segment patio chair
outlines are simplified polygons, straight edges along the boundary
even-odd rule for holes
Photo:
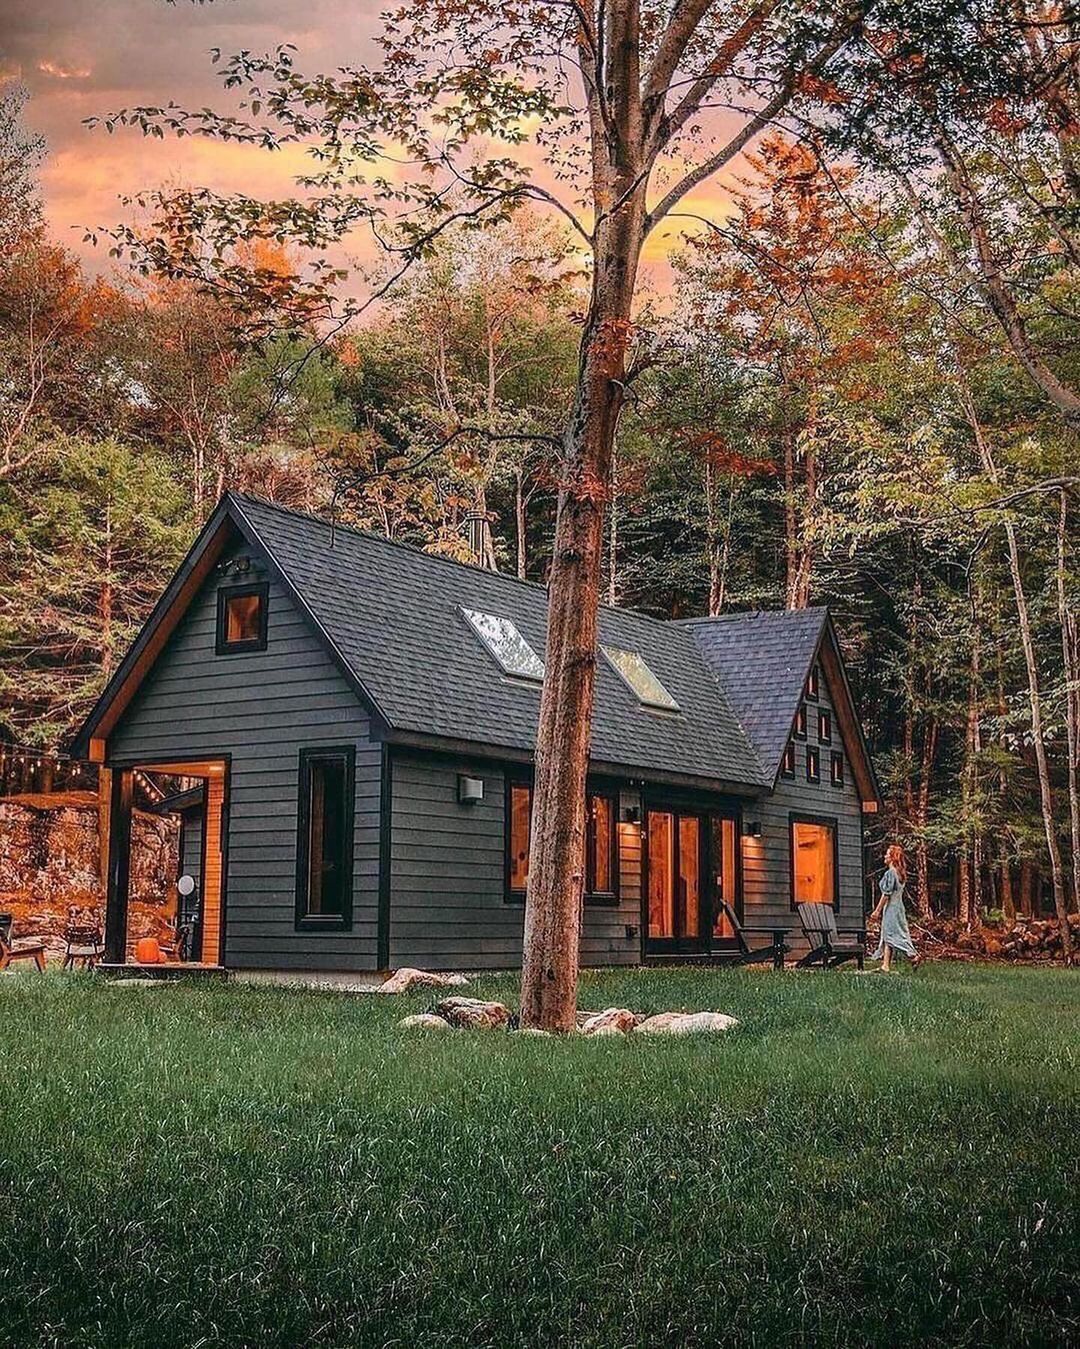
[[[834,968],[850,960],[855,960],[860,971],[864,968],[866,936],[865,926],[839,931],[833,906],[825,903],[800,902],[796,905],[803,931],[810,948],[796,964],[801,968],[819,965],[823,968]]]
[[[62,964],[62,970],[74,969],[80,961],[84,968],[91,968],[101,960],[104,948],[103,935],[99,924],[71,921],[65,930],[66,948]]]
[[[3,912],[0,916],[0,972],[6,970],[9,965],[21,960],[32,960],[43,974],[46,967],[44,942],[26,938],[16,943],[13,939],[13,914]]]
[[[774,969],[782,969],[788,948],[785,939],[789,929],[766,926],[745,925],[738,918],[733,907],[725,900],[721,899],[717,902],[730,923],[737,942],[737,950],[717,954],[720,960],[739,965],[745,965],[771,961]],[[746,938],[747,933],[756,934],[769,934],[771,940],[768,944],[751,947]]]

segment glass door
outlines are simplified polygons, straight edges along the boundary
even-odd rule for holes
[[[648,933],[647,950],[655,954],[704,952],[708,950],[711,907],[707,881],[705,816],[699,813],[664,809],[649,809],[647,816]]]
[[[736,933],[728,911],[732,910],[738,920],[742,922],[742,900],[738,879],[738,822],[734,816],[712,814],[710,818],[711,848],[710,860],[713,879],[712,945],[715,950],[737,946]]]

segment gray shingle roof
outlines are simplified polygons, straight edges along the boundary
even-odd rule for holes
[[[730,701],[772,784],[775,779],[808,673],[829,615],[825,607],[792,611],[761,611],[690,620],[677,625],[692,633],[709,666],[721,680]]]
[[[234,496],[231,503],[285,575],[393,730],[531,752],[535,746],[540,689],[505,676],[459,611],[465,607],[512,619],[539,655],[545,647],[547,591],[541,586],[452,561],[339,526],[332,549],[330,524],[245,496]],[[593,762],[754,788],[771,785],[773,775],[766,773],[692,627],[658,620],[632,611],[604,607],[600,615],[600,642],[640,653],[680,705],[678,714],[645,709],[604,659],[599,660],[592,746]]]

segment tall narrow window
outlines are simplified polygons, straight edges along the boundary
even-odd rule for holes
[[[812,668],[807,678],[806,691],[806,697],[815,700],[819,697],[820,683],[820,674],[819,667],[816,663]]]
[[[794,903],[810,902],[837,905],[836,826],[834,821],[792,818],[791,827],[792,896]]]
[[[806,751],[806,778],[809,783],[816,783],[820,782],[820,754],[818,749],[814,747],[808,747]]]
[[[715,872],[716,902],[714,912],[714,939],[734,940],[735,932],[722,901],[733,910],[737,905],[736,882],[736,821],[729,817],[718,818],[713,816],[713,863]]]
[[[616,801],[613,796],[596,794],[588,798],[587,838],[586,843],[587,869],[587,892],[590,899],[602,901],[616,897],[618,886],[617,839],[615,824]]]
[[[524,895],[527,885],[529,867],[531,804],[532,791],[527,785],[511,784],[510,791],[508,882],[510,890]]]
[[[818,713],[818,738],[821,743],[830,744],[832,739],[832,721],[831,714],[827,709],[819,708]]]
[[[265,650],[267,638],[268,584],[264,582],[246,585],[223,587],[218,591],[216,654],[224,654]]]
[[[844,758],[843,753],[834,751],[831,756],[831,780],[833,785],[842,787],[845,782],[845,775]]]
[[[676,921],[675,838],[675,815],[666,811],[649,811],[648,816],[648,891],[649,937],[657,940],[677,937]]]
[[[805,703],[800,703],[795,719],[794,732],[795,737],[801,739],[806,739],[807,735],[807,709]]]
[[[781,776],[791,779],[795,778],[796,764],[795,745],[789,741],[784,750],[781,766]]]
[[[355,788],[353,747],[303,750],[300,757],[298,816],[296,921],[298,929],[346,929],[351,928],[353,832]]]

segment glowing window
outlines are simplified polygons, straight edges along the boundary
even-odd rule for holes
[[[609,900],[618,893],[618,869],[615,797],[601,794],[590,794],[587,799],[586,842],[586,896]],[[529,872],[532,790],[527,784],[511,784],[509,791],[509,806],[507,880],[509,890],[517,900],[526,892]]]
[[[218,603],[216,648],[217,654],[262,650],[266,648],[267,630],[268,588],[265,582],[242,586],[224,587],[218,591]]]
[[[836,904],[837,897],[836,850],[836,826],[831,822],[803,820],[792,820],[791,831],[793,897],[796,903],[806,902]]]

